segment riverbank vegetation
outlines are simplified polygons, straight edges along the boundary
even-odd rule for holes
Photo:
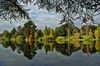
[[[37,29],[36,25],[30,20],[31,21],[26,22],[23,26],[19,26],[16,28],[14,28],[10,31],[5,30],[4,32],[0,34],[0,41],[12,41],[19,44],[24,41],[26,42],[30,42],[28,43],[36,41],[41,42],[48,42],[57,41],[57,43],[61,44],[66,42],[71,43],[75,43],[77,41],[84,41],[84,43],[88,42],[89,41],[94,41],[98,40],[99,42],[100,38],[100,25],[97,26],[93,25],[89,25],[88,28],[88,32],[85,30],[87,30],[86,25],[83,25],[81,29],[78,28],[70,24],[70,28],[69,27],[68,28],[69,23],[66,23],[60,26],[55,28],[56,29],[53,29],[49,27],[45,26],[45,29],[43,30]],[[68,31],[71,33],[68,34]],[[70,31],[68,30],[70,29]]]

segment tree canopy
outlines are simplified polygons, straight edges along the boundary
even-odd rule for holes
[[[0,18],[4,18],[5,20],[9,20],[9,19],[15,19],[15,20],[20,18],[28,18],[29,19],[28,13],[26,11],[23,6],[21,5],[21,2],[24,2],[25,0],[0,0]],[[26,1],[27,1],[27,0]]]
[[[61,13],[63,17],[61,23],[66,22],[68,22],[73,23],[75,20],[80,19],[83,21],[81,22],[87,23],[87,21],[92,21],[90,22],[94,23],[94,16],[98,15],[100,12],[100,0],[0,0],[0,18],[10,19],[15,18],[13,19],[20,18],[29,18],[29,16],[27,12],[27,8],[26,10],[22,4],[21,6],[21,3],[26,4],[30,3],[38,5],[39,8],[43,8],[48,10],[49,11],[54,11],[58,13]]]

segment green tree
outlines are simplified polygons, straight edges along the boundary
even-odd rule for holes
[[[20,26],[18,26],[17,29],[18,34],[21,35],[22,35],[22,27]]]
[[[38,31],[38,35],[39,37],[43,37],[43,34],[41,30],[36,30]]]
[[[34,38],[37,39],[40,37],[43,37],[43,35],[42,31],[37,29],[34,34]]]
[[[89,30],[87,31],[92,30],[90,31],[94,33],[96,28],[98,27],[94,25],[90,25],[89,24],[88,29],[86,28],[87,26],[88,25],[84,25],[81,27],[81,31],[82,29],[85,33],[86,35],[86,29]]]
[[[14,27],[11,31],[11,35],[13,36],[14,34],[15,36],[16,30]]]
[[[45,28],[43,32],[44,37],[45,35],[49,35],[50,33],[50,27],[49,29],[46,25]]]
[[[39,38],[37,30],[34,34],[34,38],[37,39]]]
[[[61,26],[56,28],[55,30],[56,36],[66,36],[67,34],[66,28],[69,28],[67,27],[68,25],[67,26],[63,25]]]
[[[4,38],[11,38],[11,33],[10,35],[9,31],[5,30],[3,33]]]
[[[34,21],[29,20],[31,21],[29,21],[26,23],[25,23],[23,28],[22,29],[23,35],[27,37],[30,33],[34,33],[36,30],[36,25],[32,22]]]
[[[53,38],[55,38],[55,31],[52,29],[50,29],[50,35],[49,36]]]
[[[70,36],[73,32],[73,31],[76,27],[74,25],[67,23],[66,23],[62,25],[61,26],[56,28],[55,31],[56,38],[58,36],[68,36],[68,30],[70,30]],[[70,27],[67,26],[70,25]],[[78,28],[77,27],[77,29],[78,29]]]
[[[9,42],[11,39],[11,35],[9,31],[5,30],[3,33],[2,40],[6,41],[4,42]]]

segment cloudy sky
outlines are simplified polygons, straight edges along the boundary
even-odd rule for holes
[[[32,5],[31,6],[27,6],[27,8],[31,9],[28,11],[30,16],[35,24],[37,25],[37,28],[41,29],[45,29],[43,28],[47,25],[49,27],[55,28],[55,27],[59,26],[60,21],[62,17],[61,14],[57,14],[53,12],[49,12],[44,9],[37,9],[39,8],[35,5],[36,6]],[[24,20],[16,22],[14,21],[15,22],[11,21],[13,22],[11,23],[7,21],[2,21],[1,19],[0,26],[0,32],[4,31],[5,30],[10,30],[14,27],[16,27],[22,25],[26,22],[28,21]],[[78,19],[75,23],[75,25],[79,27],[80,26],[80,22]],[[100,17],[98,16],[96,17],[95,18],[97,23],[99,23],[99,21]]]
[[[42,29],[44,29],[45,26],[47,25],[47,26],[55,28],[60,22],[61,18],[61,15],[59,14],[57,14],[53,12],[49,12],[43,9],[38,9],[38,7],[36,6],[30,5],[32,6],[29,6],[27,7],[31,10],[28,11],[30,16],[35,24],[37,25],[37,28]],[[2,21],[1,19],[0,26],[0,32],[1,32],[5,30],[10,30],[14,27],[16,27],[22,25],[26,22],[28,22],[24,20],[16,22],[14,21],[15,22],[11,21],[13,22],[11,23],[7,21]]]
[[[37,5],[36,7],[35,5],[34,8],[33,6],[29,12],[30,16],[38,27],[39,28],[43,28],[47,25],[49,27],[53,27],[54,28],[58,26],[56,25],[59,25],[61,19],[61,15],[59,14],[57,14],[53,12],[49,12],[44,9],[38,9]]]

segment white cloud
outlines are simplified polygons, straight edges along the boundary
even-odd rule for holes
[[[62,16],[53,12],[49,12],[43,9],[37,9],[39,8],[35,5],[30,5],[32,6],[27,6],[28,9],[30,9],[29,14],[33,21],[37,26],[40,30],[42,28],[43,29],[46,25],[53,28],[57,26],[61,19],[60,17]],[[6,22],[2,21],[0,24],[0,30],[1,32],[5,30],[10,30],[14,27],[16,27],[22,25],[27,21],[25,20],[21,20],[23,21],[17,21],[19,22],[12,21],[11,25],[10,22],[4,21]]]
[[[38,27],[38,28],[43,29],[46,25],[53,28],[57,27],[60,22],[61,19],[61,15],[59,14],[57,14],[53,12],[49,12],[45,10],[41,9],[37,9],[39,8],[36,6],[31,6],[32,7],[30,12],[29,10],[29,13],[31,17],[35,23]]]
[[[37,26],[37,28],[41,29],[45,29],[44,28],[46,25],[53,28],[57,27],[60,22],[61,18],[62,18],[61,14],[55,13],[52,11],[53,12],[48,12],[48,11],[44,9],[40,9],[35,5],[31,5],[30,7],[30,5],[26,7],[31,10],[28,11],[28,12],[33,21]],[[15,22],[14,20],[10,25],[10,22],[5,21],[7,22],[1,21],[0,26],[0,30],[1,32],[5,30],[5,29],[10,30],[14,27],[16,27],[22,25],[26,22],[28,22],[26,20],[22,20],[22,21]],[[81,23],[80,19],[79,21],[78,19],[75,23],[76,26],[80,27]],[[95,17],[96,22],[99,23],[100,23],[99,21],[100,17],[99,18],[100,14],[99,16]]]

